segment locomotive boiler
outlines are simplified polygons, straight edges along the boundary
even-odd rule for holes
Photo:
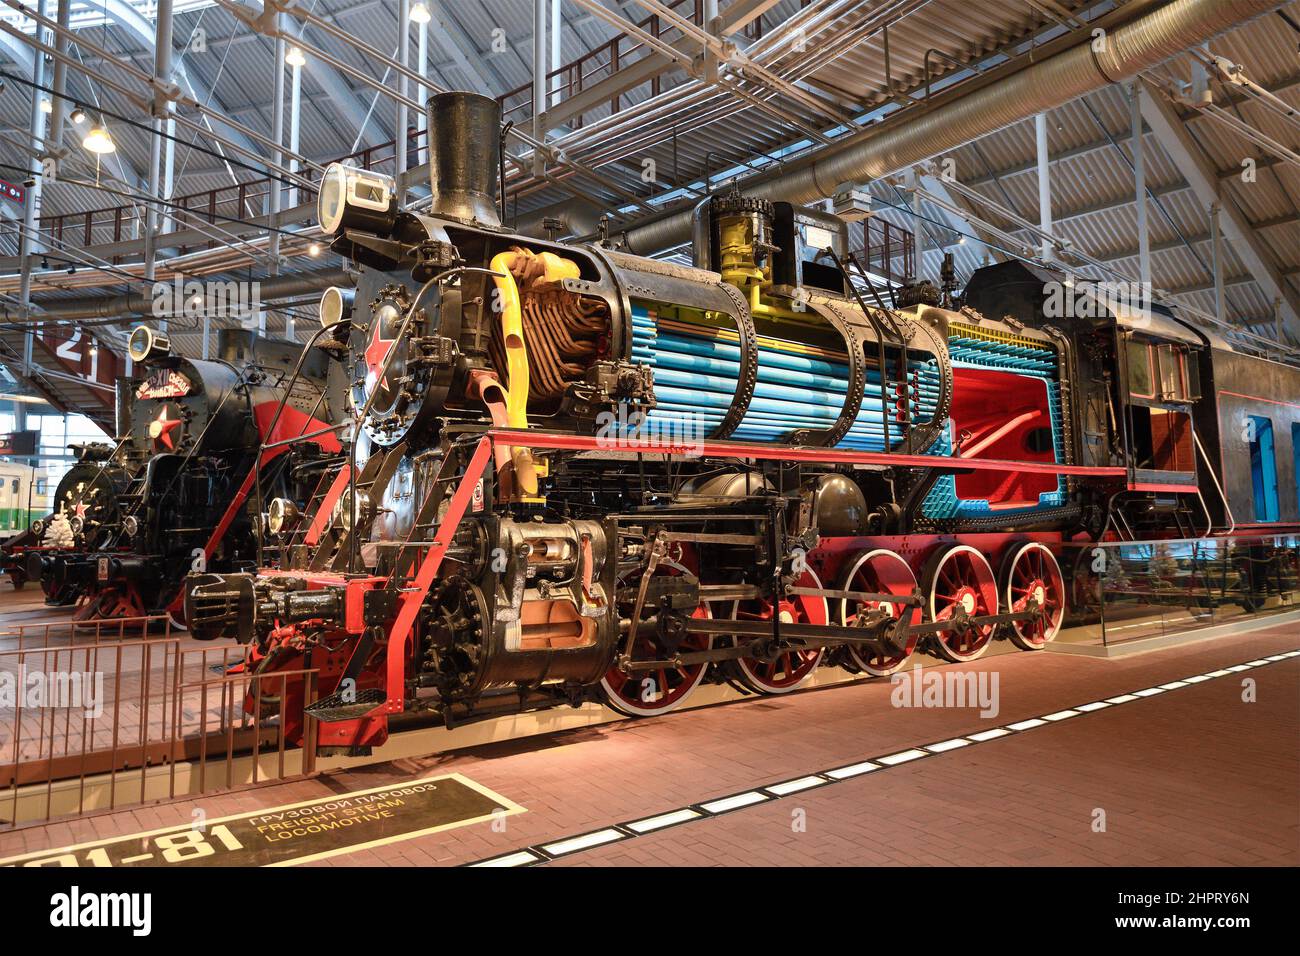
[[[294,375],[302,350],[294,343],[268,339],[242,329],[221,330],[213,360],[188,359],[174,354],[167,337],[141,325],[130,335],[129,353],[142,375],[120,382],[117,444],[87,448],[57,488],[53,514],[38,529],[41,545],[28,553],[29,573],[39,576],[49,603],[77,603],[77,621],[165,614],[183,625],[182,581],[189,572],[257,566],[256,521],[264,501],[274,497],[303,502],[342,448],[333,432],[320,433],[340,410],[342,381],[335,376],[334,397],[330,397],[330,358],[323,352],[310,353]]]
[[[275,570],[193,576],[186,600],[194,636],[243,641],[250,673],[283,678],[246,705],[282,715],[291,738],[315,720],[318,746],[357,754],[385,741],[393,716],[431,712],[449,722],[598,699],[626,715],[652,715],[680,706],[702,682],[727,682],[749,693],[782,694],[805,685],[823,665],[876,676],[894,673],[923,645],[951,661],[975,660],[999,634],[1028,650],[1042,649],[1060,630],[1068,601],[1059,545],[1110,536],[1126,517],[1172,535],[1188,517],[1208,474],[1188,453],[1188,433],[1204,399],[1186,374],[1166,391],[1135,392],[1127,359],[1137,341],[1171,369],[1195,368],[1207,343],[1172,317],[1155,320],[1108,307],[1056,322],[1009,276],[986,274],[960,308],[923,284],[888,303],[849,275],[845,225],[829,214],[732,192],[708,196],[696,207],[692,266],[633,255],[612,241],[567,244],[510,233],[497,209],[498,106],[475,94],[445,93],[429,100],[431,204],[420,212],[400,207],[392,179],[370,171],[334,165],[321,181],[318,217],[334,248],[359,266],[357,288],[328,290],[321,302],[324,344],[346,363],[357,442],[304,510],[273,502]]]

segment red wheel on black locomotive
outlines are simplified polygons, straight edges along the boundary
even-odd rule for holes
[[[789,693],[801,686],[811,678],[825,655],[825,647],[803,649],[796,646],[784,649],[771,660],[743,657],[735,661],[735,674],[744,685],[758,693],[769,694]],[[731,618],[738,620],[772,621],[774,613],[779,614],[781,622],[824,625],[830,621],[825,597],[806,595],[791,595],[774,604],[767,598],[736,602],[732,607]],[[798,587],[823,588],[821,580],[809,567],[795,582]]]
[[[612,709],[629,716],[652,716],[665,713],[681,706],[703,681],[708,669],[708,662],[676,667],[662,667],[655,670],[623,672],[616,666],[610,668],[600,682],[605,701]],[[643,625],[638,630],[632,653],[632,660],[662,660],[670,656],[653,627]],[[655,573],[673,575],[696,574],[698,561],[693,551],[683,545],[677,560],[663,560],[657,565]],[[709,650],[713,645],[713,635],[688,633],[677,647],[682,652]],[[707,605],[701,604],[691,613],[693,618],[708,618],[712,616]]]
[[[907,562],[896,553],[883,549],[866,551],[848,561],[841,590],[911,597],[916,593],[916,578]],[[852,664],[865,673],[880,677],[887,676],[902,668],[915,650],[920,636],[911,634],[903,649],[894,651],[874,650],[865,645],[850,644],[846,650]],[[842,598],[839,603],[839,619],[846,627],[862,622],[870,611],[885,610],[895,621],[907,616],[909,624],[920,624],[920,609],[901,602],[883,600],[871,601],[853,601]]]
[[[1058,635],[1064,618],[1067,599],[1063,575],[1055,557],[1047,547],[1037,542],[1028,542],[1012,548],[1004,562],[1000,595],[1003,607],[1010,612],[1025,611],[1032,598],[1045,613],[1035,618],[1010,622],[1009,637],[1018,647],[1028,650],[1041,650]]]
[[[923,577],[929,621],[949,620],[959,608],[972,618],[998,613],[998,588],[993,571],[983,554],[969,545],[955,545],[938,550],[927,562]],[[934,639],[939,655],[952,662],[972,661],[983,655],[991,641],[996,625],[989,623],[936,632]]]

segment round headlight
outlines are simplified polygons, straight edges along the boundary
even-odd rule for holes
[[[335,163],[328,167],[322,177],[318,195],[317,217],[322,231],[328,235],[334,236],[349,228],[385,235],[391,231],[396,219],[396,183],[393,178],[380,173]]]
[[[123,529],[129,537],[134,537],[139,531],[139,518],[135,515],[128,515],[123,520]]]
[[[353,527],[352,522],[354,509],[358,526],[364,528],[369,524],[371,499],[368,493],[363,490],[358,490],[356,494],[356,503],[355,510],[352,504],[352,491],[349,489],[344,491],[336,506],[335,519],[340,529],[346,533],[350,533]]]
[[[83,531],[85,522],[80,516],[74,516],[69,519],[69,527],[73,535],[78,535]]]
[[[147,326],[141,325],[132,330],[128,343],[128,353],[133,362],[141,363],[151,359],[164,357],[170,354],[170,344],[167,336],[152,329]]]
[[[34,519],[30,525],[30,532],[35,536],[39,538],[43,535],[45,528],[45,521],[42,519]]]
[[[351,321],[355,289],[330,286],[324,292],[321,299],[319,308],[321,325],[325,327],[329,327],[344,322]]]
[[[283,498],[276,498],[271,501],[268,507],[267,520],[267,529],[273,535],[278,535],[288,528],[298,518],[299,512],[296,504],[291,500]]]

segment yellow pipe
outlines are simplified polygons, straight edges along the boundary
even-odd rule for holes
[[[511,428],[524,429],[528,428],[527,409],[529,390],[529,362],[522,322],[522,310],[519,290],[511,269],[520,259],[532,256],[527,250],[516,249],[499,253],[490,260],[490,269],[495,273],[494,282],[500,298],[503,339],[505,345],[509,386],[506,392],[507,419]],[[538,495],[538,478],[530,448],[512,445],[510,453],[515,467],[515,479],[518,491],[523,497],[536,499]],[[536,257],[543,266],[543,280],[558,283],[565,278],[577,278],[580,273],[577,264],[545,251]]]

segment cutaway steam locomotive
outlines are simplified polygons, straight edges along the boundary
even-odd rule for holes
[[[259,565],[255,522],[271,497],[304,503],[326,471],[338,464],[341,446],[334,432],[323,432],[342,410],[342,381],[336,365],[323,351],[304,355],[296,344],[260,337],[244,329],[221,330],[213,360],[187,359],[174,354],[166,337],[142,325],[133,331],[128,350],[142,375],[119,382],[117,444],[80,447],[78,461],[59,483],[51,516],[32,528],[38,541],[24,553],[29,577],[39,577],[49,604],[76,604],[75,620],[83,621],[168,614],[182,626],[183,582],[189,572],[251,568]]]
[[[977,659],[999,633],[1026,649],[1042,649],[1059,631],[1068,603],[1059,544],[1114,535],[1118,527],[1204,534],[1230,510],[1221,493],[1212,510],[1192,510],[1213,473],[1193,449],[1193,426],[1205,412],[1206,342],[1173,318],[1108,309],[1048,322],[1025,274],[984,273],[959,309],[926,285],[889,304],[850,281],[844,224],[825,213],[733,193],[710,196],[696,207],[693,267],[631,255],[606,244],[570,244],[508,233],[495,206],[499,112],[492,99],[452,92],[429,100],[432,205],[426,213],[399,209],[393,181],[377,173],[335,165],[321,182],[319,218],[335,249],[360,266],[356,290],[329,290],[322,301],[323,344],[346,357],[357,440],[346,462],[302,509],[277,501],[267,549],[279,555],[278,571],[192,576],[187,611],[195,637],[244,641],[251,672],[285,675],[282,696],[247,703],[283,715],[293,736],[314,719],[317,745],[356,753],[386,740],[391,716],[433,712],[449,722],[599,698],[626,715],[660,714],[680,705],[706,680],[773,695],[804,686],[823,664],[877,676],[898,670],[922,644],[954,662]],[[1294,495],[1280,521],[1296,521]]]

